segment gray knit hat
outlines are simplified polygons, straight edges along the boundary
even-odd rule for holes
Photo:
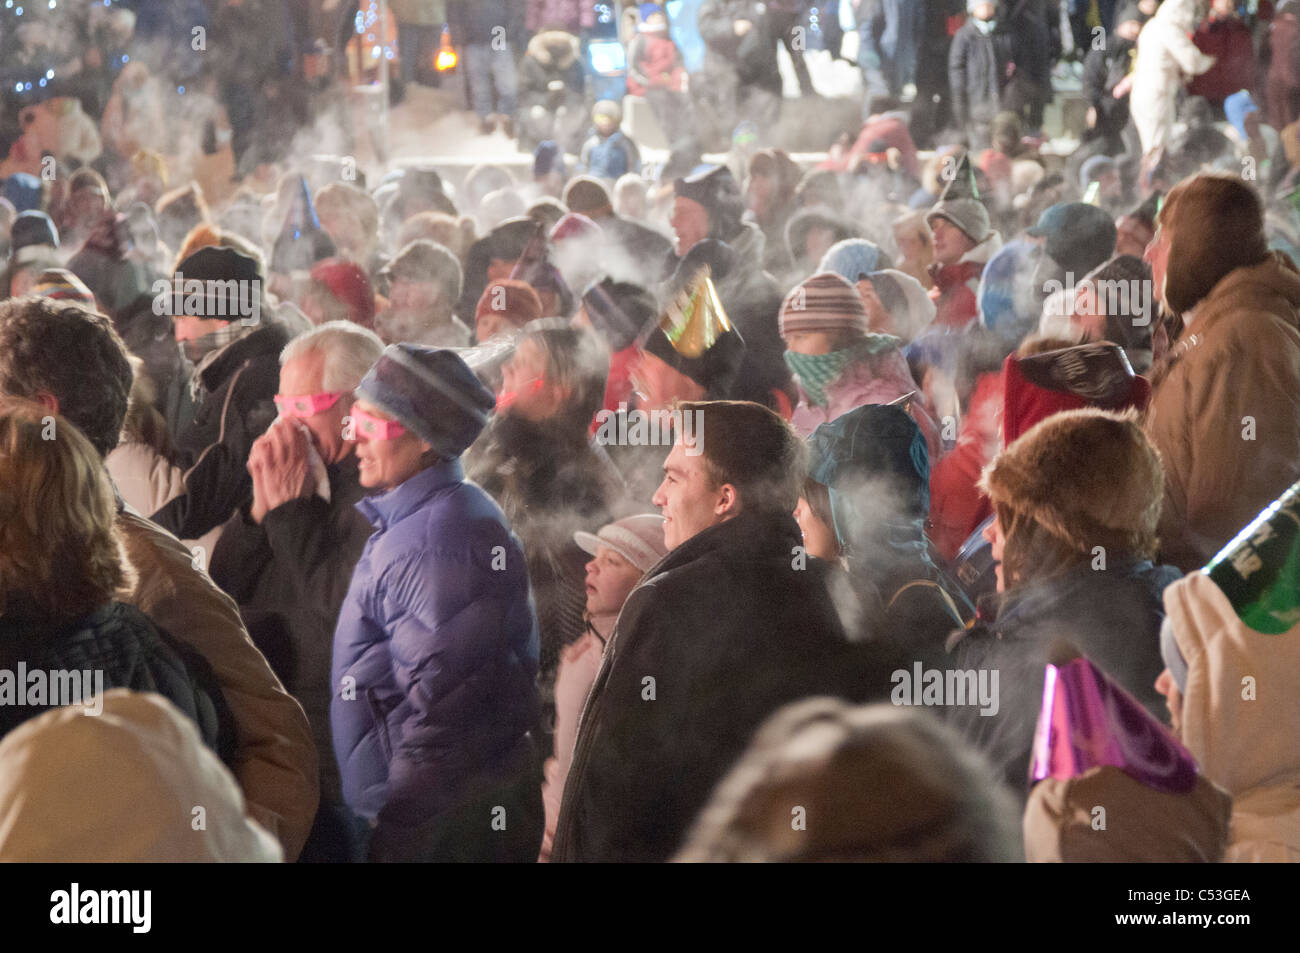
[[[968,154],[963,154],[952,178],[945,186],[938,202],[925,217],[928,224],[937,218],[943,218],[959,229],[977,244],[988,238],[992,231],[990,219],[986,208],[980,200]]]

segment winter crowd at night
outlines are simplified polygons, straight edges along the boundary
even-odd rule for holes
[[[0,35],[0,862],[1285,862],[1300,854],[1300,0],[665,0],[3,0]]]

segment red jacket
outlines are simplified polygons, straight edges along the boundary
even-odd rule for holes
[[[983,262],[961,261],[954,264],[931,266],[935,285],[929,293],[936,305],[936,313],[933,323],[934,327],[959,330],[964,328],[978,316],[976,293],[984,266]]]
[[[679,50],[669,36],[641,33],[633,41],[630,48],[630,68],[627,74],[627,85],[629,94],[640,97],[644,96],[648,87],[668,89],[677,92],[681,91],[686,73]]]
[[[1242,89],[1253,90],[1256,86],[1254,50],[1251,29],[1239,18],[1234,16],[1224,19],[1208,19],[1199,26],[1193,37],[1194,45],[1204,53],[1217,59],[1208,71],[1193,78],[1189,86],[1189,94],[1203,97],[1216,106],[1221,105],[1227,97]]]
[[[1001,371],[983,374],[979,377],[954,449],[940,459],[931,472],[931,503],[928,532],[933,544],[945,560],[951,561],[969,536],[991,512],[990,504],[977,485],[984,467],[994,458],[1000,446],[1000,427],[1003,403],[1003,380]]]

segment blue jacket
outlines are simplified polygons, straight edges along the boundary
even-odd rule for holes
[[[357,814],[395,828],[413,826],[459,804],[471,787],[508,778],[522,769],[521,751],[533,743],[526,735],[536,726],[538,635],[522,549],[498,506],[478,486],[464,481],[460,460],[438,463],[383,494],[360,501],[356,507],[376,526],[356,566],[335,630],[332,669],[331,729],[345,801]]]

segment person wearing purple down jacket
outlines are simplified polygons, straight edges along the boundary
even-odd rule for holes
[[[378,493],[356,504],[376,528],[357,563],[333,638],[331,731],[346,804],[370,826],[369,859],[387,861],[535,861],[541,843],[543,824],[540,760],[533,740],[538,716],[536,681],[539,639],[523,553],[500,508],[478,486],[465,481],[459,457],[485,426],[495,399],[454,351],[407,344],[390,345],[358,387],[352,417],[361,485]]]

